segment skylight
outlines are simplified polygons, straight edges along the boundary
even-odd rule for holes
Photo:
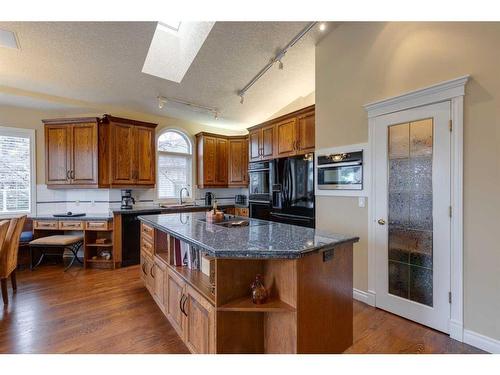
[[[14,49],[19,49],[17,38],[15,33],[7,30],[0,29],[0,47],[4,47]]]
[[[159,21],[157,27],[160,28],[166,28],[172,30],[176,32],[179,30],[181,23],[181,21]]]
[[[201,48],[212,28],[215,22],[182,22],[182,27],[180,21],[162,21],[158,23],[143,66],[142,72],[175,82],[180,83]]]

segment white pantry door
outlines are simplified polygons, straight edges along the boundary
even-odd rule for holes
[[[373,125],[375,138],[374,163],[374,189],[376,269],[376,306],[383,309],[438,330],[448,333],[450,313],[449,297],[450,285],[450,215],[451,135],[449,127],[451,102],[443,102],[375,117]]]

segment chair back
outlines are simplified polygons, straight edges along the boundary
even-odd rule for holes
[[[10,223],[10,220],[4,220],[0,221],[0,259],[1,259],[3,244],[5,242],[6,238],[7,231]]]
[[[21,217],[11,219],[9,224],[5,238],[1,247],[0,254],[0,278],[7,278],[17,267],[18,248],[19,246],[20,236],[26,219],[26,215]]]

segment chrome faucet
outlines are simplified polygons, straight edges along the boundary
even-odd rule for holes
[[[180,197],[179,195],[180,205],[184,204],[183,203],[183,194],[182,194],[185,189],[186,193],[188,198],[189,196],[189,190],[185,187],[180,190]]]

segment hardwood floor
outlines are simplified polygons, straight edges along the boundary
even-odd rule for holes
[[[10,304],[0,310],[0,353],[188,353],[187,349],[154,302],[140,280],[138,266],[123,268],[115,271],[99,270],[85,270],[75,267],[64,274],[62,265],[50,266],[44,265],[33,272],[25,271],[18,273],[18,292],[14,296],[9,286]],[[354,306],[354,345],[345,352],[350,353],[480,353],[480,350],[453,340],[441,333],[391,314],[355,301]]]

